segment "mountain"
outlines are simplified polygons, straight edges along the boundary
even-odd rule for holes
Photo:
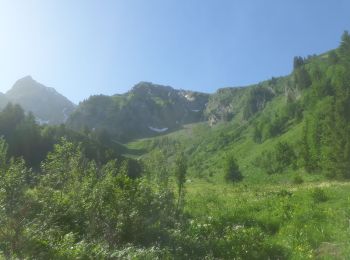
[[[253,85],[242,87],[230,87],[218,89],[216,92],[210,95],[208,103],[204,112],[204,116],[208,121],[209,125],[212,126],[221,122],[228,122],[237,119],[245,121],[255,114],[264,109],[267,104],[275,98],[280,96],[284,96],[290,78],[290,76],[274,78]]]
[[[255,85],[244,87],[232,87],[219,89],[216,93],[208,94],[191,91],[173,89],[172,87],[153,84],[148,82],[142,82],[136,85],[128,92],[124,94],[111,96],[99,95],[92,96],[87,100],[81,102],[77,108],[72,114],[66,124],[74,130],[83,131],[104,131],[120,141],[126,141],[130,139],[148,137],[166,133],[179,129],[185,124],[208,121],[209,125],[212,126],[221,122],[228,122],[237,117],[242,119],[246,119],[259,111],[263,110],[267,103],[277,96],[284,95],[284,85],[286,77],[275,78]]]
[[[124,94],[111,96],[99,95],[92,96],[87,100],[80,103],[77,108],[68,119],[67,124],[70,128],[80,131],[100,131],[107,133],[120,141],[125,141],[136,138],[155,136],[173,131],[181,128],[184,124],[208,121],[211,126],[223,122],[231,121],[235,117],[246,118],[263,109],[267,103],[276,96],[284,94],[283,84],[286,79],[285,77],[272,79],[258,84],[246,87],[232,87],[219,89],[216,93],[208,94],[191,91],[173,89],[172,87],[159,85],[147,82],[141,82],[133,87],[130,91]]]
[[[0,110],[2,110],[6,105],[9,101],[8,100],[5,94],[1,93],[0,94]]]
[[[330,178],[350,178],[350,100],[350,35],[345,33],[339,48],[319,55],[311,55],[305,58],[299,57],[294,58],[293,69],[290,75],[271,79],[247,87],[227,88],[220,89],[215,93],[210,95],[203,114],[204,119],[209,121],[186,126],[179,131],[158,137],[138,140],[129,143],[128,147],[135,150],[135,154],[143,152],[143,157],[151,156],[153,149],[159,149],[166,152],[170,159],[180,144],[184,147],[188,159],[189,175],[206,178],[211,181],[224,174],[225,157],[229,154],[234,154],[244,176],[251,181],[258,181],[267,174],[300,173],[322,174]]]
[[[40,124],[46,123],[47,124],[59,124],[64,123],[75,108],[75,105],[65,97],[57,92],[54,88],[47,87],[35,81],[29,76],[28,76],[18,80],[10,90],[4,95],[0,95],[0,106],[8,102],[16,103],[22,106],[25,111],[32,112]]]
[[[177,90],[167,86],[158,85],[147,82],[141,82],[136,85],[128,92],[124,94],[111,96],[100,95],[92,96],[87,100],[80,103],[76,110],[72,114],[67,122],[68,126],[76,130],[105,131],[114,137],[119,140],[125,140],[155,135],[171,131],[180,128],[184,124],[200,121],[204,119],[204,111],[210,95],[193,91]]]
[[[79,133],[72,131],[63,125],[37,127],[32,116],[26,116],[20,106],[8,106],[0,115],[0,133],[8,143],[8,155],[6,141],[0,139],[0,204],[3,210],[0,215],[2,230],[0,237],[2,254],[6,258],[37,258],[54,259],[74,259],[93,254],[95,258],[182,259],[347,259],[350,254],[348,224],[349,220],[350,170],[350,34],[345,31],[339,48],[317,56],[295,57],[291,75],[274,78],[246,87],[224,88],[210,95],[142,82],[123,95],[105,96],[93,96],[80,104],[68,121],[69,126],[78,129]],[[33,165],[41,166],[39,171],[27,168],[22,160],[6,160],[13,156],[21,156]],[[116,136],[122,140],[148,136],[153,137],[134,140],[119,146],[126,149],[119,150]],[[138,160],[126,160],[118,154],[118,150],[130,157],[137,156]]]

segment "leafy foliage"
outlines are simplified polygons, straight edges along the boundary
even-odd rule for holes
[[[76,144],[80,143],[84,154],[90,159],[94,159],[98,163],[105,163],[112,159],[123,159],[120,155],[124,149],[121,145],[113,143],[107,143],[104,138],[100,138],[93,135],[86,135],[82,133],[77,133],[68,129],[64,125],[56,126],[39,126],[35,121],[34,117],[31,113],[25,114],[24,110],[18,105],[14,105],[10,102],[0,113],[0,136],[3,136],[8,144],[8,152],[10,157],[23,157],[27,165],[38,169],[42,160],[46,157],[47,153],[53,149],[54,145],[59,142],[62,137]]]
[[[350,177],[350,112],[349,35],[345,31],[339,48],[323,55],[295,59],[292,76],[272,79],[247,88],[224,88],[210,98],[205,115],[214,122],[211,127],[203,123],[186,126],[180,130],[162,137],[139,140],[132,143],[124,150],[107,129],[82,128],[79,134],[63,127],[45,127],[36,125],[31,115],[26,115],[19,106],[9,105],[0,115],[0,176],[0,256],[9,259],[96,259],[132,258],[141,259],[201,259],[344,259],[350,254],[348,225],[348,214],[349,183],[341,180]],[[114,96],[112,101],[105,97],[97,97],[95,102],[105,101],[105,107],[89,107],[91,113],[104,115],[104,109],[135,109],[125,103],[139,99],[150,89],[141,87],[126,97]],[[156,107],[169,108],[169,99],[151,95],[148,101]],[[129,156],[142,156],[138,161],[118,156],[120,151],[130,153]],[[178,147],[184,148],[179,154]]]
[[[152,187],[146,180],[127,177],[125,167],[118,167],[113,161],[100,168],[92,161],[87,160],[80,149],[72,143],[62,140],[48,156],[42,165],[42,172],[35,187],[30,187],[27,182],[27,176],[31,174],[26,168],[23,161],[11,161],[1,166],[6,170],[1,173],[1,188],[0,201],[2,210],[0,217],[2,225],[1,230],[0,248],[5,255],[21,257],[28,256],[34,257],[39,251],[42,258],[73,257],[74,253],[69,251],[66,245],[76,244],[77,255],[82,256],[89,253],[79,252],[79,245],[85,244],[87,248],[92,242],[101,247],[113,248],[132,243],[136,245],[145,246],[168,237],[166,230],[174,225],[175,208],[174,197],[171,192],[166,190],[154,191]],[[6,149],[2,140],[3,153],[1,157],[4,158]]]
[[[172,130],[177,129],[186,123],[197,122],[202,120],[203,111],[208,100],[208,95],[203,93],[189,91],[177,90],[167,86],[163,86],[145,82],[141,82],[134,86],[131,91],[121,95],[108,96],[102,95],[91,96],[88,100],[81,102],[76,110],[70,117],[67,124],[70,128],[79,131],[103,131],[109,134],[113,140],[124,142],[136,138],[159,135],[151,128]]]
[[[177,157],[175,161],[175,174],[178,190],[178,198],[177,207],[178,209],[183,207],[184,201],[184,186],[186,181],[187,165],[186,159],[183,152],[180,152],[177,156]]]
[[[243,177],[239,169],[239,167],[236,160],[233,155],[227,155],[227,156],[224,167],[224,176],[226,181],[231,182],[236,182],[242,180]]]
[[[296,167],[295,163],[297,158],[293,148],[287,143],[285,142],[279,142],[277,144],[272,151],[267,151],[262,154],[258,159],[256,163],[258,166],[265,170],[268,174],[281,173],[291,166],[292,167]]]
[[[252,89],[249,94],[248,99],[246,103],[246,107],[244,109],[243,114],[245,119],[248,119],[256,113],[264,108],[266,103],[271,100],[274,96],[273,90],[261,87],[257,87]]]

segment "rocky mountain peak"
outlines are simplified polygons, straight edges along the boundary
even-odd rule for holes
[[[6,92],[6,102],[10,102],[21,105],[25,111],[33,113],[36,117],[39,122],[44,122],[50,124],[59,124],[65,122],[68,117],[75,107],[75,105],[65,97],[57,92],[54,88],[44,86],[44,85],[36,81],[30,76],[26,76],[16,81],[12,88]]]
[[[137,84],[130,90],[130,93],[145,95],[153,95],[157,96],[168,95],[168,93],[176,92],[175,91],[172,87],[168,86],[166,86],[150,83],[152,82],[141,82]]]

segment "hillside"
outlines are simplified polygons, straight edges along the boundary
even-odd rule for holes
[[[5,94],[1,93],[0,94],[0,110],[4,108],[9,101],[8,100]]]
[[[306,172],[342,178],[348,176],[347,170],[344,166],[348,151],[348,134],[346,130],[350,126],[347,122],[349,111],[345,104],[349,104],[347,92],[348,76],[346,68],[348,60],[348,41],[345,33],[341,45],[338,49],[316,56],[295,57],[293,63],[293,71],[289,76],[275,78],[247,87],[219,89],[216,93],[210,95],[204,114],[205,122],[192,124],[179,131],[155,138],[138,140],[128,144],[131,152],[130,156],[137,156],[142,150],[144,158],[149,158],[155,150],[161,150],[171,159],[178,146],[183,147],[188,158],[189,171],[193,177],[200,177],[214,182],[223,180],[225,158],[230,154],[234,155],[246,180],[258,182],[268,174],[269,178],[276,178],[275,173],[293,173],[297,172],[301,174]],[[334,126],[342,126],[343,131],[333,131]]]
[[[87,100],[80,103],[76,110],[70,117],[67,123],[68,126],[75,130],[82,131],[104,131],[119,141],[124,142],[131,139],[155,136],[168,133],[182,128],[185,124],[208,121],[211,126],[221,122],[227,122],[237,117],[243,118],[250,115],[246,113],[255,113],[263,109],[268,101],[277,96],[283,93],[283,84],[286,79],[282,78],[274,78],[274,79],[249,87],[236,87],[220,89],[215,94],[208,94],[183,90],[177,90],[167,86],[163,86],[145,82],[142,82],[136,85],[128,92],[124,94],[111,96],[100,95],[92,96]],[[249,101],[251,111],[243,111]],[[254,89],[255,93],[251,93],[251,89]]]
[[[96,96],[92,96],[87,100],[80,103],[76,110],[69,118],[67,125],[73,129],[83,131],[105,131],[114,138],[120,141],[130,140],[130,139],[156,135],[172,131],[181,128],[183,124],[201,121],[204,117],[203,114],[209,95],[197,92],[181,90],[176,90],[167,86],[163,86],[145,82],[141,82],[133,87],[130,91],[122,95],[106,96],[102,95]]]
[[[25,114],[20,105],[8,105],[0,114],[0,168],[0,232],[0,258],[81,259],[257,259],[347,259],[350,255],[349,211],[350,182],[350,35],[345,31],[338,48],[320,55],[294,58],[291,75],[270,79],[250,86],[219,89],[214,95],[185,91],[148,83],[140,83],[125,94],[110,96],[93,96],[81,103],[65,125],[56,126],[38,125],[31,114]],[[123,145],[118,141],[130,141]]]
[[[10,102],[21,105],[25,111],[32,112],[40,124],[51,124],[51,125],[64,123],[75,108],[75,105],[65,97],[57,92],[54,88],[47,87],[35,81],[29,76],[28,76],[18,80],[10,90],[3,96],[0,97],[0,103],[3,108],[5,103]],[[1,101],[2,97],[7,99]]]

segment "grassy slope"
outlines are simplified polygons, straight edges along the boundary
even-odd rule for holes
[[[160,146],[160,143],[165,140],[169,143],[180,142],[184,148],[189,159],[189,174],[190,178],[194,178],[201,177],[213,183],[223,183],[222,170],[222,164],[226,153],[233,152],[237,159],[241,170],[245,177],[244,182],[251,183],[270,182],[275,179],[284,179],[285,175],[277,175],[269,176],[253,164],[263,151],[270,150],[280,141],[286,141],[293,145],[300,141],[303,123],[292,124],[282,135],[269,139],[262,143],[257,143],[252,140],[253,124],[249,122],[242,123],[237,120],[233,121],[219,124],[213,127],[209,127],[207,123],[201,123],[186,125],[183,129],[160,137],[140,139],[127,144],[128,149],[132,152],[128,155],[134,157],[147,156],[147,152]],[[279,97],[269,103],[262,113],[256,116],[256,119],[264,115],[269,115],[283,106],[284,102],[283,97]]]
[[[213,219],[229,222],[236,226],[253,227],[260,227],[272,245],[278,245],[286,249],[289,259],[312,259],[316,257],[323,259],[342,259],[350,254],[350,240],[349,225],[350,211],[348,206],[350,198],[350,183],[344,182],[327,181],[320,175],[312,175],[300,172],[305,182],[301,184],[292,183],[296,172],[290,171],[283,174],[268,175],[257,168],[252,163],[263,150],[271,148],[277,142],[283,140],[296,143],[299,139],[302,127],[302,123],[293,126],[284,134],[260,144],[254,143],[250,137],[251,128],[247,128],[244,135],[237,141],[226,144],[221,150],[214,152],[209,149],[210,144],[204,143],[208,135],[215,139],[217,132],[232,130],[232,125],[221,125],[211,129],[202,124],[188,125],[185,129],[166,135],[171,139],[181,140],[189,146],[202,142],[200,149],[191,151],[196,160],[205,160],[203,168],[207,168],[199,178],[198,173],[192,166],[186,185],[186,210],[198,224],[203,226],[210,225]],[[234,150],[245,178],[240,184],[228,184],[223,181],[221,170],[219,166],[222,157],[227,150]],[[138,149],[146,149],[154,139],[143,139],[129,144],[129,148]],[[204,174],[214,171],[212,178]]]
[[[279,141],[285,141],[297,148],[301,138],[304,121],[290,121],[281,135],[268,139],[262,143],[255,143],[252,137],[256,120],[264,116],[271,118],[285,107],[285,100],[283,95],[279,95],[272,101],[248,123],[242,122],[240,113],[230,122],[210,127],[205,123],[188,125],[183,129],[160,137],[138,140],[128,144],[128,148],[134,151],[133,156],[147,157],[147,153],[158,147],[165,148],[164,144],[181,143],[185,149],[189,162],[188,182],[186,184],[186,211],[203,226],[210,226],[212,219],[222,219],[236,226],[260,227],[273,245],[279,245],[287,250],[289,259],[344,259],[350,255],[350,238],[349,227],[350,211],[349,207],[350,195],[350,183],[343,181],[327,181],[322,174],[307,174],[301,166],[294,169],[287,169],[285,173],[269,175],[259,168],[254,163],[263,151],[271,150]],[[245,180],[237,184],[228,184],[224,182],[222,169],[223,159],[227,152],[234,152]],[[302,176],[303,183],[299,184],[294,183],[296,175]],[[174,150],[170,149],[167,156],[171,157]]]
[[[202,225],[210,225],[210,219],[225,219],[237,226],[252,227],[260,227],[266,233],[271,244],[278,245],[287,249],[290,259],[313,259],[318,256],[322,259],[343,259],[350,254],[350,247],[349,219],[350,211],[348,205],[350,197],[349,183],[335,182],[313,182],[300,185],[286,184],[262,184],[240,185],[210,184],[203,182],[187,184],[187,209],[194,218],[199,219]]]

